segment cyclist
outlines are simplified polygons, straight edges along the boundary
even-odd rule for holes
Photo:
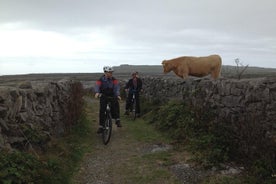
[[[136,102],[137,117],[139,117],[140,113],[140,108],[139,93],[143,90],[142,87],[142,80],[139,78],[138,73],[139,72],[136,71],[132,72],[132,78],[126,83],[125,90],[128,95],[126,101],[125,111],[125,115],[127,115],[129,114],[129,110],[132,104],[132,98],[133,94],[135,94]]]
[[[121,99],[120,94],[120,90],[119,81],[112,76],[113,72],[114,71],[112,67],[108,66],[104,66],[103,68],[104,74],[101,78],[96,81],[95,90],[95,98],[98,98],[100,94],[103,94],[104,96],[100,98],[99,122],[99,128],[97,132],[98,133],[102,133],[103,131],[103,127],[105,119],[105,111],[107,103],[107,98],[103,98],[106,97],[113,97],[111,101],[111,110],[112,118],[116,119],[116,123],[117,127],[122,127],[120,120],[120,111],[118,99],[119,100]]]

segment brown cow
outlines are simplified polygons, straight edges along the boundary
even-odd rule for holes
[[[170,72],[171,71],[172,71],[178,76],[184,79],[186,79],[190,74],[190,76],[201,77],[211,74],[212,79],[217,79],[220,75],[221,68],[222,62],[221,57],[218,55],[209,55],[211,56],[201,57],[185,56],[163,61],[162,63],[164,71],[165,74]]]

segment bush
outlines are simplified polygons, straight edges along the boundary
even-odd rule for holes
[[[217,164],[218,162],[225,161],[229,158],[228,153],[228,149],[222,136],[224,136],[213,121],[214,115],[210,112],[203,111],[203,108],[196,109],[186,105],[185,103],[173,102],[169,102],[168,104],[161,107],[152,117],[151,122],[159,129],[168,133],[171,137],[180,142],[186,142],[191,151],[195,154],[197,160],[207,166]]]
[[[44,178],[46,178],[48,165],[38,160],[37,158],[30,154],[22,152],[17,151],[10,153],[6,153],[8,152],[1,151],[0,154],[0,183],[41,183],[44,176]]]
[[[71,90],[69,98],[68,108],[66,110],[65,116],[65,120],[67,128],[73,127],[71,126],[75,124],[76,124],[80,118],[83,112],[84,102],[83,100],[84,92],[83,86],[81,82],[75,82],[71,84]]]
[[[216,165],[223,162],[231,162],[233,161],[245,165],[255,177],[258,180],[271,179],[276,169],[275,153],[276,146],[272,139],[265,135],[266,130],[262,124],[258,123],[258,120],[253,118],[245,118],[244,122],[237,121],[233,123],[227,121],[223,122],[219,122],[215,117],[216,117],[211,108],[207,106],[197,107],[187,105],[185,102],[172,102],[154,109],[150,120],[158,129],[167,133],[177,141],[186,143],[188,148],[194,153],[194,158],[204,166],[209,167]]]

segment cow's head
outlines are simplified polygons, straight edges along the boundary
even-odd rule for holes
[[[168,61],[164,60],[163,62],[162,60],[163,71],[165,74],[170,72],[172,69],[171,65]]]

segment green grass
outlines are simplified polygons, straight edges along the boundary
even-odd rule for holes
[[[158,183],[169,184],[178,184],[179,182],[175,176],[169,171],[168,166],[172,164],[170,160],[172,160],[173,154],[170,152],[158,152],[154,153],[147,153],[141,156],[134,156],[126,161],[121,163],[119,167],[115,168],[121,172],[120,181],[127,181],[126,183],[140,184],[145,183],[153,183],[160,184]]]
[[[47,182],[54,183],[71,183],[70,179],[71,179],[73,174],[78,170],[79,165],[85,153],[90,152],[93,147],[91,139],[93,139],[93,136],[91,136],[94,132],[94,128],[93,130],[91,120],[84,116],[80,122],[72,128],[70,133],[64,137],[53,141],[51,146],[48,150],[46,154],[44,159],[48,160],[49,165],[52,165],[52,170],[56,171],[50,177]]]
[[[134,121],[132,121],[127,118],[123,118],[123,121],[126,122],[128,127],[127,127],[129,132],[132,132],[129,134],[133,137],[132,138],[138,141],[147,143],[158,142],[168,143],[172,141],[172,139],[157,131],[154,127],[150,125],[144,120],[139,118]]]
[[[173,153],[175,150],[151,153],[149,148],[144,154],[139,151],[135,152],[136,147],[133,147],[131,152],[127,159],[122,161],[118,166],[118,164],[112,168],[111,168],[115,174],[121,176],[114,182],[133,183],[154,183],[158,184],[160,183],[169,184],[173,183],[178,184],[177,178],[169,171],[168,166],[174,164],[172,162],[174,154]],[[158,131],[151,125],[141,118],[139,118],[134,121],[127,117],[123,116],[121,117],[125,131],[120,133],[127,137],[127,140],[124,140],[127,144],[134,145],[141,148],[141,146],[151,146],[157,144],[169,144],[172,140],[172,139]]]
[[[63,184],[70,183],[70,179],[75,171],[76,170],[85,153],[91,151],[92,147],[91,142],[91,137],[92,129],[90,121],[84,115],[80,122],[72,128],[70,133],[63,137],[58,139],[53,139],[49,145],[46,152],[35,155],[26,152],[20,151],[9,153],[5,152],[1,152],[0,161],[0,183],[6,183],[4,184],[15,183],[50,183],[54,184],[65,183]]]
[[[220,166],[220,163],[225,163],[234,162],[239,163],[238,161],[246,159],[240,151],[239,145],[235,142],[237,137],[233,138],[232,134],[233,130],[229,128],[234,126],[226,126],[227,124],[213,121],[213,114],[210,109],[208,113],[204,113],[203,108],[192,108],[184,103],[174,102],[170,102],[162,106],[153,111],[149,119],[150,122],[160,130],[164,132],[169,136],[177,141],[186,143],[185,148],[191,152],[193,156],[191,160],[206,168],[216,167]],[[275,177],[270,177],[274,172],[273,158],[267,157],[258,157],[258,153],[254,159],[253,164],[246,160],[249,164],[245,165],[245,167],[250,174],[247,174],[250,176],[236,177],[219,177],[214,180],[210,180],[210,183],[261,183],[270,183],[275,182]],[[267,146],[266,152],[274,148]],[[253,143],[249,147],[255,146]],[[236,157],[232,157],[234,153]],[[271,162],[267,162],[267,160],[271,160]],[[260,139],[260,136],[255,136]],[[244,135],[247,132],[246,129]],[[254,135],[252,132],[251,136]],[[260,152],[264,150],[259,150]]]
[[[240,180],[240,179],[235,176],[236,177],[230,176],[213,176],[211,177],[203,183],[206,184],[246,184],[244,183]]]

